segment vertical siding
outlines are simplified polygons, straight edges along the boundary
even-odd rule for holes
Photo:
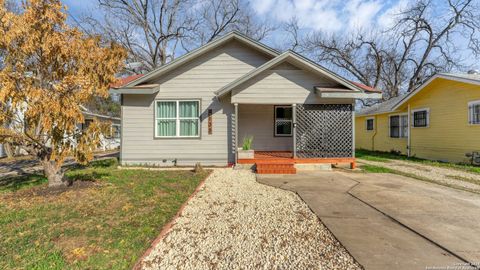
[[[232,81],[264,63],[268,60],[266,56],[260,54],[252,49],[246,47],[237,42],[233,41],[188,63],[157,80],[153,80],[148,83],[160,83],[160,92],[156,95],[124,95],[122,111],[122,164],[152,164],[170,166],[176,158],[178,165],[189,165],[199,162],[206,165],[225,165],[234,159],[232,149],[232,116],[234,109],[229,98],[218,100],[214,97],[214,92]],[[154,103],[155,99],[199,99],[201,103],[201,139],[154,139]],[[213,135],[208,135],[207,116],[208,109],[213,109]]]
[[[239,104],[239,147],[241,147],[244,138],[248,136],[254,136],[252,149],[256,150],[263,151],[293,151],[293,137],[274,137],[274,105],[259,105]]]

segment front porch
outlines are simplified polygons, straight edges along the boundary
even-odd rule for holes
[[[331,158],[305,158],[293,157],[293,152],[289,151],[254,151],[254,159],[238,159],[238,164],[249,164],[256,165],[257,173],[262,174],[274,173],[275,174],[281,173],[290,174],[296,173],[295,164],[330,164],[334,165],[345,164],[349,164],[351,169],[355,169],[356,165],[355,157]]]
[[[353,133],[353,106],[349,104],[295,104],[287,105],[253,104],[235,104],[234,133],[233,134],[236,164],[253,164],[258,174],[295,174],[298,167],[318,168],[325,167],[325,164],[349,164],[351,168],[355,168]],[[242,151],[242,143],[247,138],[253,139],[251,146]],[[308,164],[303,166],[296,166],[296,164]],[[250,150],[254,151],[253,156]]]
[[[304,164],[325,163],[329,163],[334,165],[341,164],[350,164],[353,170],[355,168],[356,164],[354,157],[335,158],[294,158],[292,152],[288,151],[255,151],[253,159],[239,159],[237,164],[254,164],[258,162],[269,162],[273,163],[278,162],[291,162],[294,164]]]

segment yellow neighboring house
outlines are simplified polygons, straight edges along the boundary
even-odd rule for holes
[[[441,73],[434,76],[420,87],[406,95],[400,96],[371,107],[365,108],[357,112],[356,120],[355,141],[357,149],[363,149],[375,151],[396,151],[406,155],[440,161],[470,163],[471,159],[466,156],[467,153],[480,152],[480,73],[471,70],[468,74],[459,74]]]

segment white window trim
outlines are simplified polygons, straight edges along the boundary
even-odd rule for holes
[[[415,109],[411,110],[411,127],[414,128],[426,128],[430,127],[430,109],[428,108],[418,108],[420,109]],[[414,114],[415,112],[419,112],[421,111],[426,111],[427,113],[427,120],[426,118],[427,125],[424,127],[416,127],[415,124]]]
[[[375,117],[369,117],[365,119],[365,129],[367,132],[371,132],[375,131]],[[368,130],[368,120],[373,120],[373,128],[372,130]]]
[[[468,124],[472,126],[480,126],[480,122],[476,123],[473,123],[473,110],[470,110],[470,108],[471,106],[480,105],[480,100],[474,100],[476,101],[472,101],[468,102],[468,108],[467,106],[468,112]]]
[[[406,139],[409,137],[408,120],[408,113],[398,113],[396,114],[392,114],[388,115],[388,121],[389,123],[388,128],[388,132],[389,138],[396,139]],[[391,117],[394,116],[399,116],[399,127],[401,130],[402,124],[402,117],[400,116],[407,116],[407,122],[406,124],[407,128],[407,132],[406,136],[392,137],[391,134],[391,129],[390,131],[391,123]],[[400,129],[399,132],[400,134]]]
[[[277,108],[291,108],[293,114],[293,108],[290,104],[290,106],[286,105],[275,105],[274,108],[274,135],[277,137],[292,137],[293,135],[293,119],[289,119],[277,118]],[[276,124],[277,120],[288,122],[290,122],[291,127],[290,132],[291,130],[290,134],[278,134],[277,131]]]
[[[164,99],[160,99],[162,100],[155,100],[154,107],[155,105],[154,112],[154,133],[155,131],[154,137],[157,138],[200,138],[201,124],[200,118],[201,104],[200,100],[196,99],[174,100]],[[176,135],[174,136],[158,136],[157,129],[157,120],[160,120],[158,119],[169,120],[176,120]],[[157,118],[157,112],[158,108],[157,104],[160,102],[175,102],[176,104],[176,117],[174,118]],[[198,104],[198,117],[196,117],[180,118],[179,113],[179,103],[182,102],[197,102]],[[195,118],[198,122],[197,129],[197,134],[199,135],[193,136],[180,136],[180,120],[191,120]]]

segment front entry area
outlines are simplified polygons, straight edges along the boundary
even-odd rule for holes
[[[355,158],[352,157],[348,158],[307,158],[293,157],[293,153],[289,151],[254,151],[254,159],[239,159],[237,164],[250,164],[255,165],[255,169],[258,174],[296,174],[297,170],[297,164],[313,165],[318,164],[338,165],[339,164],[350,164],[350,169],[355,169],[356,165]]]
[[[247,158],[243,154],[236,157],[236,164],[254,164],[257,172],[261,174],[295,174],[298,164],[332,164],[349,163],[351,168],[355,168],[355,164],[353,140],[353,104],[293,104],[289,105],[249,104],[235,104],[236,110],[236,143],[238,151],[247,150],[255,152]],[[243,146],[251,139],[250,147]]]

